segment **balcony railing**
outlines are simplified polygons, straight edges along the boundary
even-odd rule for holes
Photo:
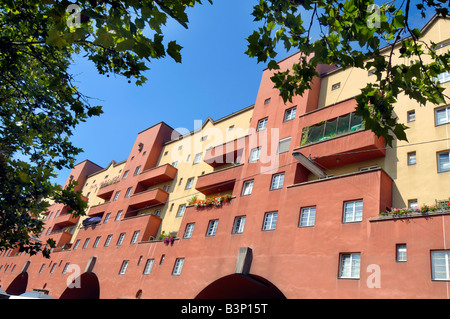
[[[202,193],[206,195],[229,191],[234,189],[235,181],[240,177],[243,164],[235,166],[207,174],[199,176],[195,188]]]
[[[156,205],[163,204],[167,201],[168,197],[168,193],[163,190],[158,188],[147,190],[130,196],[129,205],[129,209],[142,209]]]
[[[176,168],[169,164],[164,165],[160,166],[146,170],[139,174],[139,179],[138,183],[146,187],[150,187],[162,183],[173,180],[177,172]]]
[[[235,140],[214,147],[207,150],[204,157],[204,161],[208,164],[213,167],[217,167],[225,164],[229,164],[238,162],[242,154],[245,147],[245,137],[242,137]]]

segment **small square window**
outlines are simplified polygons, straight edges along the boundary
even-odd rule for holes
[[[196,153],[193,164],[197,164],[201,161],[202,155],[202,153],[198,153],[197,155]]]
[[[295,118],[296,114],[296,107],[295,107],[288,109],[285,111],[284,122],[289,121]]]
[[[408,200],[408,208],[411,209],[418,209],[418,203],[417,199],[410,199],[412,200]]]
[[[258,121],[257,130],[255,131],[261,131],[265,129],[266,129],[268,120],[268,118],[265,118]]]
[[[358,279],[360,278],[360,253],[346,253],[344,254],[340,254],[339,273],[339,278]]]
[[[357,201],[345,202],[344,207],[343,222],[346,223],[354,222],[358,222],[362,221],[363,207],[363,203],[362,199]]]
[[[173,270],[172,275],[180,275],[181,273],[184,262],[184,258],[177,258],[175,262],[175,264]]]
[[[445,151],[447,152],[442,152],[437,154],[438,158],[438,171],[439,173],[443,172],[447,172],[450,171],[450,151]]]
[[[279,143],[277,153],[278,154],[289,152],[290,147],[291,137],[280,140]]]
[[[307,208],[302,208],[301,211],[300,218],[299,227],[307,227],[314,226],[315,223],[316,207],[305,207]]]
[[[260,157],[261,147],[257,147],[257,148],[252,149],[250,155],[249,162],[253,162],[257,161]]]
[[[415,115],[415,110],[410,110],[412,111],[408,111],[407,114],[407,122],[414,122],[416,118]]]
[[[246,216],[237,216],[234,221],[232,232],[234,234],[243,233],[244,229],[245,222],[246,218]]]
[[[176,217],[182,217],[184,214],[186,207],[186,205],[182,204],[184,205],[180,205],[176,215]]]
[[[450,123],[450,106],[446,106],[446,107],[439,108],[435,110],[435,125],[437,126],[445,124]]]
[[[396,261],[399,262],[406,262],[407,260],[407,248],[406,244],[397,244],[396,247]]]
[[[214,236],[216,233],[218,225],[219,220],[210,220],[209,223],[207,231],[206,236]]]
[[[193,185],[194,179],[194,177],[190,178],[187,180],[187,181],[185,189],[188,190],[186,189],[191,189]]]
[[[281,174],[277,174],[273,175],[270,190],[282,189],[281,188],[283,187],[284,179],[284,173],[279,173]]]
[[[339,83],[333,84],[331,89],[334,90],[339,89],[341,84],[340,81]]]
[[[432,276],[432,280],[441,280],[450,281],[450,250],[439,250],[437,251],[431,251],[431,260]]]
[[[277,218],[278,213],[276,212],[268,212],[270,213],[266,213],[264,217],[263,228],[261,229],[266,230],[273,230],[276,228]]]
[[[192,236],[195,224],[196,223],[190,223],[186,225],[185,233],[184,234],[183,238],[191,238]]]
[[[242,196],[249,195],[252,193],[252,190],[254,182],[255,181],[251,180],[249,181],[245,181],[243,185]]]
[[[414,151],[415,152],[411,152],[407,154],[408,160],[408,165],[415,165],[416,163],[416,152]]]

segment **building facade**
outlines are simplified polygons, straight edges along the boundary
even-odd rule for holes
[[[394,108],[399,120],[408,126],[408,142],[394,140],[393,147],[386,147],[384,140],[365,129],[361,119],[354,114],[356,103],[354,98],[371,78],[370,71],[321,66],[317,70],[321,76],[315,79],[309,91],[285,104],[270,79],[272,72],[265,69],[254,105],[216,121],[209,118],[192,132],[176,130],[161,122],[139,133],[126,160],[103,168],[87,160],[75,166],[67,181],[76,180],[89,205],[86,217],[75,219],[68,215],[66,207],[53,205],[45,215],[46,228],[39,239],[54,238],[57,244],[49,260],[39,256],[30,257],[15,251],[2,252],[0,256],[0,284],[9,294],[18,294],[36,289],[58,298],[449,298],[450,266],[450,139],[450,105],[420,107],[403,96]],[[437,43],[441,51],[450,49],[450,26],[448,20],[434,18],[422,29],[424,41]],[[299,57],[299,53],[279,62],[281,69],[290,67]],[[447,72],[437,79],[449,90],[450,77]],[[396,63],[410,63],[397,57]]]

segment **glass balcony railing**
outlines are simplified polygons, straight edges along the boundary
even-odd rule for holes
[[[333,138],[353,132],[364,130],[361,116],[355,115],[353,112],[348,114],[329,120],[321,122],[315,125],[303,128],[302,135],[301,146],[319,142]]]

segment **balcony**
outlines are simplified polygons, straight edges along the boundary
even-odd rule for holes
[[[383,138],[379,138],[371,131],[365,130],[367,131],[357,131],[336,137],[327,139],[319,142],[294,149],[294,151],[300,151],[305,157],[310,157],[321,167],[327,169],[381,157],[385,157],[385,143]]]
[[[150,237],[156,237],[162,220],[161,218],[155,215],[151,214],[139,214],[134,213],[130,214],[126,214],[122,221],[124,223],[131,224],[135,223],[137,226],[135,227],[141,227],[146,224],[140,241],[146,241],[150,239]],[[133,228],[130,224],[127,227]]]
[[[197,182],[195,189],[206,195],[222,192],[226,191],[233,190],[235,183],[236,179],[240,177],[243,164],[206,174],[198,177]]]
[[[138,183],[145,187],[150,187],[162,183],[173,180],[177,172],[176,168],[169,164],[168,164],[153,168],[152,168],[142,172],[139,176]]]
[[[204,158],[204,162],[208,164],[213,167],[217,167],[225,164],[236,163],[241,156],[245,147],[245,137],[240,138],[223,144],[206,150]]]
[[[80,217],[75,217],[71,215],[73,214],[68,213],[68,208],[66,205],[61,211],[61,212],[58,216],[54,218],[54,225],[56,225],[61,228],[70,226],[74,225],[78,222],[79,218]]]
[[[89,211],[88,211],[87,215],[92,217],[92,216],[101,214],[105,212],[106,212],[107,209],[110,203],[109,201],[104,203],[90,207]]]
[[[118,183],[114,183],[100,188],[97,193],[97,197],[104,199],[105,201],[109,201],[117,185],[116,184]]]
[[[129,209],[142,209],[156,205],[163,204],[167,201],[168,197],[168,193],[158,188],[147,190],[130,196],[129,203]]]
[[[55,247],[63,247],[64,245],[69,243],[72,237],[72,234],[66,231],[62,230],[62,231],[51,232],[50,236],[56,243]]]

